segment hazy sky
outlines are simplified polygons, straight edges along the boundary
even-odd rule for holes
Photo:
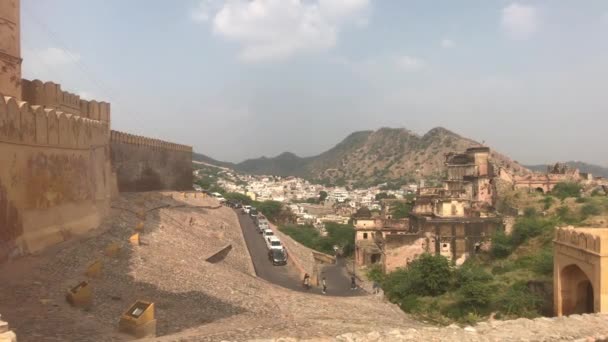
[[[22,0],[22,39],[24,77],[60,82],[65,90],[112,103],[112,128],[195,146],[195,150],[219,159],[233,161],[290,151],[303,156],[324,152],[353,131],[402,126],[421,134],[438,125],[487,144],[525,164],[574,159],[608,165],[608,1],[571,1],[409,0],[97,0]]]

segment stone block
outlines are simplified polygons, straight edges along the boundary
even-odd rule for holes
[[[109,257],[113,257],[117,256],[120,251],[120,245],[116,242],[112,242],[106,247],[105,251],[105,255]]]
[[[136,301],[121,317],[119,323],[119,331],[128,334],[137,338],[150,337],[156,336],[156,322],[154,308],[154,303],[143,301]]]
[[[4,333],[9,331],[9,326],[7,322],[1,321],[0,322],[0,333]]]
[[[8,332],[0,333],[0,342],[17,342],[17,339],[15,333],[11,331],[6,331]]]
[[[102,261],[98,259],[88,266],[86,271],[85,274],[87,277],[93,278],[97,278],[101,276],[102,268]]]
[[[133,235],[129,238],[129,241],[132,246],[139,246],[140,244],[140,237],[139,233],[137,233]]]
[[[92,290],[91,286],[88,282],[84,281],[73,288],[69,290],[66,296],[66,300],[74,307],[89,308],[92,304]]]

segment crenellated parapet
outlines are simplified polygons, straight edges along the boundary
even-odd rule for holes
[[[145,137],[117,131],[112,130],[110,135],[110,139],[112,143],[119,143],[135,145],[146,147],[153,149],[164,150],[168,150],[192,153],[192,147],[190,146],[184,145],[168,142],[162,140]]]
[[[563,228],[557,228],[555,242],[570,246],[578,249],[582,249],[588,251],[598,254],[602,252],[602,239],[600,235],[596,235],[589,231],[589,229],[578,229],[570,227]]]
[[[106,102],[90,101],[84,100],[78,95],[62,90],[60,84],[49,82],[43,82],[39,80],[28,81],[24,79],[21,84],[22,88],[22,100],[28,102],[32,105],[42,106],[46,109],[53,109],[74,114],[84,118],[108,123],[111,121],[110,104]]]
[[[87,149],[93,146],[104,146],[108,144],[109,134],[109,123],[85,118],[58,110],[37,105],[33,106],[26,102],[21,102],[12,97],[0,96],[0,142],[40,146],[58,147],[80,149]]]

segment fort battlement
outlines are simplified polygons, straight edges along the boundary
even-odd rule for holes
[[[558,228],[556,232],[556,237],[555,241],[560,243],[570,245],[582,249],[598,253],[600,252],[600,245],[601,241],[599,237],[584,232],[578,231],[573,228]]]
[[[77,149],[88,149],[94,146],[104,146],[108,144],[109,133],[109,126],[107,122],[89,119],[67,112],[46,108],[42,106],[32,106],[29,102],[18,102],[15,98],[0,96],[0,142],[37,146],[59,147]]]
[[[160,149],[176,151],[192,153],[192,147],[190,146],[184,145],[168,142],[162,140],[150,138],[112,130],[111,133],[111,143],[118,143],[136,145],[140,146],[149,147],[153,149]]]
[[[32,105],[38,105],[48,109],[55,109],[61,111],[70,113],[85,118],[109,123],[111,121],[110,116],[110,104],[106,102],[100,102],[93,100],[89,101],[81,99],[78,95],[62,90],[61,85],[53,82],[43,82],[39,80],[35,80],[31,81],[23,79],[21,84],[22,90],[22,100],[28,102]]]

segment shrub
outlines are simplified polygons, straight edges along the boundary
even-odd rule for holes
[[[571,211],[569,207],[565,206],[558,207],[556,213],[558,218],[565,223],[574,225],[579,223],[580,221],[580,217],[578,217],[575,213]]]
[[[385,276],[380,265],[376,264],[368,268],[366,274],[368,279],[369,279],[379,284],[382,284],[384,280]]]
[[[449,261],[445,257],[438,255],[423,254],[409,265],[407,269],[399,269],[387,275],[383,283],[383,288],[386,295],[389,300],[396,303],[400,303],[407,297],[412,295],[417,296],[437,296],[446,292],[449,288],[452,281],[452,272],[449,265]]]
[[[583,205],[581,209],[581,213],[585,218],[591,216],[601,215],[602,213],[602,208],[598,205],[594,203],[589,203],[584,205]]]
[[[527,207],[529,208],[525,208],[524,212],[524,216],[527,217],[534,217],[538,215],[537,211],[536,209],[532,207]]]
[[[458,305],[466,309],[477,308],[484,308],[488,306],[492,299],[492,292],[493,290],[489,283],[493,280],[493,276],[477,265],[472,263],[467,262],[455,272],[455,286],[459,288],[457,293],[458,297]]]
[[[504,233],[506,232],[498,231],[493,235],[492,239],[492,243],[490,252],[493,257],[498,258],[504,258],[511,254],[513,248],[511,238]]]
[[[417,294],[423,296],[436,296],[445,293],[448,289],[450,285],[452,272],[450,268],[448,259],[440,255],[432,255],[427,253],[422,255],[411,263],[408,269],[415,274],[418,273],[418,277],[413,284],[415,288],[411,289]]]
[[[543,200],[544,206],[544,210],[546,210],[550,209],[554,202],[555,202],[554,198],[550,196],[545,196]]]
[[[472,282],[488,282],[493,279],[492,275],[487,272],[481,267],[475,264],[467,262],[455,271],[455,286],[459,287],[463,286]]]
[[[412,313],[421,311],[422,307],[421,309],[422,304],[419,299],[418,296],[414,295],[406,295],[406,296],[402,298],[399,304],[400,308],[405,312]]]
[[[538,236],[545,232],[553,230],[557,223],[554,220],[537,217],[524,217],[518,219],[514,226],[512,237],[512,245],[517,246],[531,238]]]
[[[540,297],[529,290],[525,282],[521,281],[514,284],[505,291],[498,302],[500,312],[508,316],[531,317],[538,316],[539,310],[542,305],[543,301]]]
[[[580,184],[571,182],[564,182],[556,184],[551,193],[562,200],[569,197],[580,197],[580,193],[582,188]]]
[[[493,294],[493,288],[489,283],[480,281],[471,281],[462,286],[458,291],[459,303],[462,306],[466,308],[485,308],[491,303]]]
[[[554,265],[553,252],[552,247],[542,249],[538,254],[536,254],[533,258],[531,266],[533,271],[539,274],[544,275],[549,275],[553,274]]]

